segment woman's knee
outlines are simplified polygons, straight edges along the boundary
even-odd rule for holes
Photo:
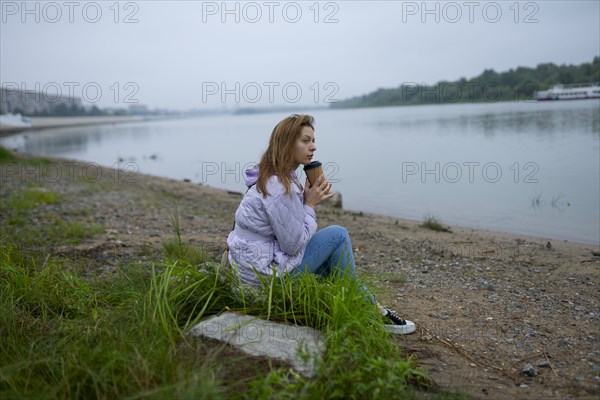
[[[337,235],[340,235],[346,238],[349,238],[349,234],[346,228],[338,225],[331,225],[324,229],[326,229],[330,230],[333,233]]]

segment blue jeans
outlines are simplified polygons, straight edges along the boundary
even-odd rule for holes
[[[292,276],[300,273],[307,272],[323,276],[327,276],[334,274],[338,276],[347,275],[358,280],[350,238],[347,230],[343,227],[336,225],[332,225],[320,230],[314,234],[308,243],[301,264],[295,267],[290,273]],[[361,286],[367,295],[369,301],[375,303],[375,300],[365,287]]]

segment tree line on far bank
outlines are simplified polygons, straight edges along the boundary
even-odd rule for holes
[[[68,104],[60,103],[54,107],[29,113],[30,116],[93,116],[116,115],[128,115],[127,110],[113,110],[109,111],[101,109],[94,105],[88,108],[74,104],[66,105]]]
[[[596,56],[591,63],[585,63],[578,65],[564,65],[558,66],[552,63],[539,64],[536,68],[520,67],[504,72],[497,72],[492,69],[486,69],[482,74],[468,80],[464,77],[456,81],[441,81],[434,85],[414,82],[405,82],[395,88],[385,89],[381,88],[369,94],[354,97],[331,104],[331,108],[347,108],[449,103],[515,101],[533,100],[536,91],[548,89],[557,84],[571,84],[600,82],[600,57]]]

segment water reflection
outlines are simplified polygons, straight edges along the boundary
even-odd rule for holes
[[[545,136],[556,134],[562,134],[574,131],[586,133],[600,134],[600,113],[598,108],[591,107],[582,109],[554,109],[508,112],[489,112],[473,115],[462,115],[450,118],[437,118],[437,128],[441,131],[455,125],[457,130],[474,133],[482,133],[487,137],[491,138],[498,134],[515,133],[520,134],[524,133]]]
[[[547,201],[543,198],[541,193],[539,193],[531,199],[531,207],[533,210],[540,211],[545,208],[550,207],[555,212],[562,213],[566,212],[568,207],[571,207],[571,202],[569,201],[564,193],[560,193],[557,195],[552,195],[550,201]]]
[[[155,129],[149,121],[135,124],[115,124],[83,126],[48,129],[36,132],[30,132],[3,138],[2,143],[7,146],[32,154],[59,155],[66,155],[84,153],[101,144],[111,143],[116,144],[123,138],[132,138],[140,141],[148,137]],[[122,145],[120,150],[127,150]]]
[[[393,107],[368,111],[378,117],[369,127],[385,136],[410,132],[434,131],[444,136],[448,131],[459,132],[463,134],[482,135],[490,139],[499,134],[532,134],[540,136],[550,136],[574,132],[600,134],[600,101],[588,100],[559,103],[533,103],[457,104],[438,106],[421,106]],[[368,126],[370,121],[359,120],[355,123]]]

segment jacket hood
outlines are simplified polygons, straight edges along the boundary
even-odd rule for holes
[[[248,188],[255,184],[256,184],[258,177],[258,167],[252,167],[254,168],[250,168],[246,169],[245,174],[245,183]]]

